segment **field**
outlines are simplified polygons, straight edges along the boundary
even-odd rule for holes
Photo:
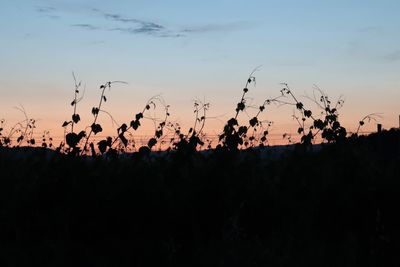
[[[291,146],[274,157],[265,157],[265,148],[229,151],[224,149],[211,150],[207,153],[191,151],[170,151],[158,157],[155,152],[143,154],[139,152],[117,157],[78,157],[68,154],[50,152],[43,148],[31,149],[30,156],[19,157],[16,148],[2,148],[0,152],[1,186],[0,226],[1,266],[243,266],[399,266],[398,253],[400,246],[400,223],[398,215],[398,204],[400,200],[400,131],[393,129],[368,136],[348,138],[336,143],[321,145],[318,149],[300,144]]]

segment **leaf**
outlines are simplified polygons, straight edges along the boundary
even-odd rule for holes
[[[76,102],[74,99],[71,103],[71,106],[74,106]]]
[[[300,110],[303,109],[303,104],[300,102],[299,102],[296,104],[296,108]]]
[[[95,124],[94,122],[91,126],[91,128],[93,132],[95,135],[103,130],[100,124]]]
[[[62,127],[64,127],[68,126],[71,122],[70,120],[70,122],[64,121],[64,124],[63,122]]]
[[[141,120],[139,119],[143,118],[143,113],[139,113],[135,115],[136,119],[137,120]]]
[[[156,139],[157,137],[158,139],[163,135],[163,131],[161,130],[159,130],[155,132]]]
[[[94,107],[92,109],[92,114],[95,116],[99,113],[99,109],[100,108]]]
[[[237,110],[237,112],[242,111],[245,109],[245,104],[242,102],[241,102],[237,104],[236,112]]]
[[[79,139],[79,138],[77,134],[75,133],[68,133],[66,136],[66,142],[68,145],[68,146],[72,148],[72,147],[76,147],[77,143],[78,145]]]
[[[248,91],[248,88],[244,88],[243,91],[245,93],[249,92]]]
[[[301,127],[299,127],[297,131],[300,135],[302,132],[304,132],[304,129]]]
[[[108,101],[107,100],[106,96],[103,96],[103,97],[104,102]]]
[[[304,110],[304,116],[305,116],[309,118],[312,116],[312,112],[309,110]]]
[[[238,125],[238,123],[236,119],[232,118],[228,121],[228,126],[234,127],[232,126]]]
[[[97,143],[99,151],[103,154],[106,152],[108,145],[108,144],[107,140],[102,140]]]
[[[127,139],[123,134],[122,132],[119,136],[119,137],[121,141],[124,145],[126,147],[128,144],[128,140]]]
[[[320,130],[323,130],[325,126],[324,122],[320,119],[316,120],[314,122],[314,127]]]
[[[130,124],[131,127],[135,130],[137,130],[139,127],[141,125],[139,120],[132,120]]]
[[[332,126],[332,129],[335,130],[339,128],[340,127],[340,123],[337,121],[335,121]]]
[[[73,114],[72,116],[72,120],[74,123],[78,123],[80,120],[80,115],[78,114]]]
[[[151,149],[155,144],[156,146],[157,140],[155,138],[151,138],[148,142],[148,147]]]
[[[245,126],[241,126],[240,128],[239,126],[238,133],[240,136],[246,134],[248,130],[249,129]]]
[[[252,127],[256,126],[258,124],[258,120],[257,117],[253,117],[249,122]]]

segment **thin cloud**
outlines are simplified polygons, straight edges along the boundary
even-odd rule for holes
[[[35,7],[36,12],[41,13],[52,13],[56,11],[57,10],[53,7],[49,6],[36,6],[36,9]]]
[[[36,5],[35,10],[41,17],[44,17],[54,19],[58,19],[59,17],[60,16],[54,14],[58,11],[53,7],[51,6],[37,6]]]
[[[70,25],[70,26],[92,31],[95,30],[101,30],[119,32],[124,34],[139,35],[147,35],[157,37],[167,37],[172,38],[185,37],[189,34],[197,34],[215,32],[226,32],[244,29],[248,29],[249,27],[248,23],[244,22],[240,22],[224,24],[210,24],[197,26],[185,27],[181,30],[173,30],[164,25],[149,20],[145,20],[124,16],[120,14],[104,12],[94,8],[90,10],[100,15],[103,19],[114,22],[114,27],[106,26],[97,26],[92,24],[82,23]]]
[[[182,30],[183,33],[201,33],[220,32],[227,32],[245,29],[249,29],[249,25],[246,24],[248,23],[239,22],[241,23],[237,22],[236,23],[220,24],[213,24],[203,25],[199,26],[187,27]]]
[[[100,28],[91,24],[72,24],[71,27],[75,27],[80,28],[87,30],[91,30],[91,31],[100,29]]]
[[[400,50],[396,50],[384,56],[384,60],[388,62],[395,62],[400,61]]]
[[[126,34],[137,34],[148,35],[158,37],[181,37],[184,35],[182,34],[175,33],[164,26],[160,24],[150,21],[140,20],[135,18],[125,17],[119,14],[110,13],[106,13],[101,11],[97,9],[92,9],[92,11],[97,13],[101,15],[104,19],[113,21],[117,24],[113,27],[105,26],[99,26],[92,24],[84,23],[80,23],[72,24],[71,27],[73,27],[91,31],[97,30],[110,31],[118,32]]]

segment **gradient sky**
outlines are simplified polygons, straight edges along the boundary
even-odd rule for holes
[[[97,1],[92,0],[1,0],[0,17],[0,61],[0,118],[6,119],[8,127],[24,117],[13,106],[23,105],[31,117],[38,119],[39,130],[49,129],[56,135],[62,134],[61,122],[70,119],[73,90],[72,70],[86,87],[86,95],[77,109],[83,119],[81,127],[89,124],[91,107],[97,104],[100,84],[111,80],[124,80],[128,85],[117,85],[107,92],[108,101],[104,107],[120,123],[130,121],[151,96],[160,94],[171,107],[171,119],[189,127],[193,124],[193,99],[204,99],[211,104],[209,116],[214,117],[208,120],[206,131],[216,134],[221,129],[225,120],[232,116],[248,74],[258,65],[263,65],[256,74],[257,86],[250,88],[249,95],[257,105],[266,98],[278,95],[283,81],[288,83],[297,95],[312,94],[313,84],[319,85],[333,100],[343,95],[346,101],[341,112],[341,119],[349,130],[355,130],[359,119],[368,113],[379,112],[384,114],[381,121],[386,129],[397,125],[400,107],[400,2],[396,0],[342,0],[330,1],[282,0],[276,1],[262,0],[204,0],[200,1],[152,0]],[[296,132],[296,125],[291,118],[293,107],[270,107],[264,117],[275,122],[272,133]],[[102,117],[103,124],[111,128],[110,119]],[[375,124],[371,124],[370,129],[375,129]]]

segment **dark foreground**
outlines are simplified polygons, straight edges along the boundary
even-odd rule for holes
[[[327,146],[318,151],[311,151],[300,146],[272,159],[261,159],[258,151],[243,151],[239,153],[218,153],[186,155],[175,154],[167,157],[149,158],[136,155],[118,159],[90,159],[40,156],[40,152],[27,157],[11,157],[1,149],[0,156],[0,266],[228,266],[400,266],[400,131],[391,131],[350,140],[343,143]]]

